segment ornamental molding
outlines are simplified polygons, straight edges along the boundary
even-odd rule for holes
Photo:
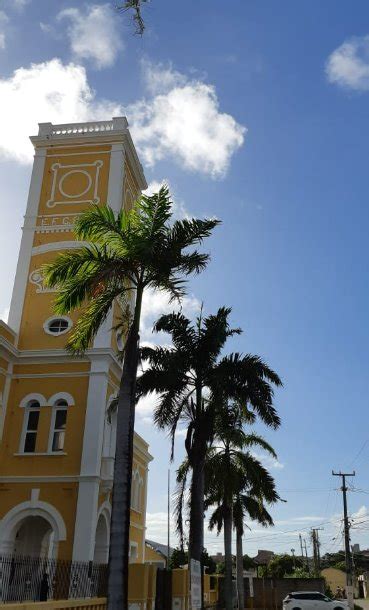
[[[42,274],[41,269],[37,269],[33,271],[32,271],[29,276],[29,282],[32,284],[36,286],[36,293],[50,293],[57,292],[57,289],[53,288],[49,288],[44,285],[44,279]]]
[[[98,195],[98,191],[100,170],[104,162],[100,159],[92,163],[64,165],[60,163],[53,163],[51,167],[52,175],[52,184],[50,197],[46,203],[47,208],[53,208],[59,205],[92,204],[96,204],[100,203],[100,198]],[[79,175],[84,181],[79,192],[71,192],[65,182],[67,178],[74,175]]]

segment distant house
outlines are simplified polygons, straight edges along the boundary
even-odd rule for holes
[[[211,555],[211,557],[214,561],[217,564],[224,563],[225,559],[225,556],[220,552],[219,552],[214,555]]]
[[[168,556],[168,546],[151,540],[145,540],[145,563],[158,565],[156,566],[161,567],[166,567],[167,560]],[[169,546],[169,556],[171,555],[174,549]]]
[[[260,565],[267,565],[275,555],[274,552],[267,550],[258,550],[258,551],[257,555],[253,558],[252,558],[255,564]]]

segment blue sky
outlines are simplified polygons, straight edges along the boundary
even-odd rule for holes
[[[128,16],[112,14],[111,3],[38,0],[3,0],[0,4],[0,175],[2,190],[0,238],[5,256],[0,271],[0,313],[5,317],[11,294],[31,167],[27,136],[37,132],[37,122],[68,122],[127,114],[149,183],[167,180],[173,190],[178,214],[215,215],[224,221],[207,245],[213,258],[208,270],[190,283],[186,311],[193,314],[202,300],[208,313],[224,304],[233,306],[232,321],[243,328],[245,333],[230,344],[230,349],[258,353],[283,377],[284,387],[275,397],[283,424],[277,433],[260,428],[278,452],[279,462],[269,464],[287,503],[273,508],[276,529],[260,532],[256,526],[245,538],[245,551],[253,554],[260,547],[282,552],[298,546],[298,531],[307,536],[310,526],[322,524],[322,552],[342,547],[340,524],[341,499],[330,469],[356,468],[355,491],[349,495],[350,511],[357,514],[352,540],[368,546],[369,441],[367,385],[369,362],[368,220],[369,52],[369,6],[364,0],[315,2],[287,0],[281,3],[234,0],[225,3],[218,0],[176,2],[153,0],[144,12],[148,27],[143,40],[133,36]],[[138,409],[137,429],[149,442],[155,459],[150,470],[148,537],[165,540],[166,468],[169,449],[164,436],[152,429],[149,403]],[[153,313],[146,306],[144,323],[145,339],[150,340],[150,324],[163,303],[158,296]],[[207,544],[210,551],[221,549],[221,541],[207,534]],[[183,437],[178,436],[177,457],[182,455]]]

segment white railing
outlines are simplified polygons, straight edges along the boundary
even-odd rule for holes
[[[62,124],[54,125],[51,123],[39,123],[39,136],[48,138],[59,137],[85,135],[89,133],[94,134],[118,131],[122,131],[126,129],[128,125],[127,119],[124,117],[116,117],[108,121],[98,121],[79,123]]]

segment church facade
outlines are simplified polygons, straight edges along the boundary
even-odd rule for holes
[[[125,119],[121,117],[110,121],[64,125],[40,124],[38,135],[31,138],[35,154],[21,244],[8,324],[0,321],[0,398],[1,420],[0,473],[0,554],[14,554],[106,563],[108,555],[116,424],[115,416],[107,417],[110,400],[117,394],[122,367],[116,356],[120,338],[114,329],[114,317],[120,313],[116,309],[98,333],[93,344],[82,357],[72,357],[65,350],[67,336],[78,318],[78,313],[67,316],[56,316],[53,312],[54,294],[43,285],[40,267],[64,250],[79,247],[82,243],[74,241],[73,226],[75,219],[91,204],[108,204],[116,211],[131,204],[147,185]],[[134,441],[134,459],[131,510],[130,559],[136,562],[145,562],[145,538],[147,481],[150,456],[147,443],[136,433]]]

